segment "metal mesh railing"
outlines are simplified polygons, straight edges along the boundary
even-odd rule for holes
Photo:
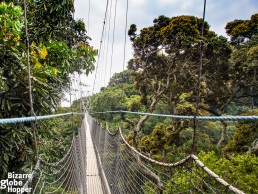
[[[111,193],[117,194],[130,193],[140,194],[144,193],[148,194],[157,193],[235,193],[243,193],[243,192],[234,187],[219,177],[209,169],[193,154],[176,163],[165,163],[154,160],[143,154],[128,144],[121,133],[121,129],[112,134],[107,127],[102,127],[100,123],[92,119],[88,115],[88,120],[90,123],[92,137],[95,149],[99,157],[99,166],[104,172],[106,183]]]
[[[86,141],[85,120],[84,120],[79,131],[77,135],[74,135],[71,145],[68,151],[64,157],[59,161],[55,163],[49,163],[40,157],[32,173],[32,177],[24,184],[23,188],[29,188],[31,192],[29,193],[42,193],[46,194],[57,193],[69,193],[73,194],[78,193],[86,193]]]

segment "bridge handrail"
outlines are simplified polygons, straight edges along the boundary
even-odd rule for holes
[[[129,144],[125,139],[122,134],[121,127],[119,127],[119,132],[122,139],[125,144],[134,152],[139,155],[143,158],[151,162],[162,166],[171,167],[178,166],[183,164],[191,158],[191,155],[189,155],[183,159],[175,163],[168,163],[160,162],[151,158],[150,158],[145,155],[141,153]]]
[[[251,121],[258,121],[258,116],[254,115],[250,116],[196,116],[196,118],[198,120],[203,120],[220,121],[236,121],[240,120]],[[195,117],[195,116],[179,115],[162,114],[148,113],[140,112],[136,112],[120,110],[118,111],[113,111],[97,112],[89,113],[92,114],[98,114],[115,113],[120,113],[131,114],[144,115],[160,117],[164,117],[178,119],[194,119]]]
[[[221,178],[215,173],[210,169],[203,164],[196,155],[192,154],[189,156],[194,160],[196,164],[202,168],[206,173],[212,177],[218,182],[226,187],[229,187],[227,188],[235,193],[239,194],[243,194],[245,193],[240,190],[234,187],[225,181]]]
[[[210,176],[214,178],[216,181],[235,193],[239,194],[243,194],[245,193],[240,190],[231,185],[227,182],[221,178],[215,173],[210,169],[203,164],[196,155],[192,154],[189,155],[183,159],[175,163],[168,163],[160,162],[151,158],[150,158],[145,155],[141,153],[129,144],[125,139],[122,134],[121,127],[119,127],[119,132],[121,137],[123,141],[130,149],[141,157],[155,164],[157,164],[161,166],[172,167],[178,166],[182,165],[190,160],[192,160],[200,167]]]
[[[37,116],[24,117],[14,118],[8,118],[0,119],[0,124],[13,124],[27,122],[35,121],[40,120],[44,120],[46,119],[60,117],[65,116],[78,114],[82,114],[83,113],[69,112],[68,113],[56,114],[51,115]]]

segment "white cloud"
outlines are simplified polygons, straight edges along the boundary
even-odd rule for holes
[[[148,3],[148,1],[146,0],[130,0],[129,2],[131,7],[134,7],[139,8],[140,6],[144,6],[143,5]]]

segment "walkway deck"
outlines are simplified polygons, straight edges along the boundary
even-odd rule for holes
[[[101,179],[99,173],[99,171],[97,165],[97,161],[95,151],[93,145],[91,136],[88,122],[86,120],[86,146],[87,152],[86,156],[87,160],[86,166],[87,182],[87,194],[102,194],[104,193],[102,189]]]

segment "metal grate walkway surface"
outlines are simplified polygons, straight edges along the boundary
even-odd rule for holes
[[[87,151],[86,155],[87,161],[86,165],[87,185],[87,194],[102,194],[104,193],[102,187],[101,180],[98,169],[96,156],[90,132],[89,124],[88,123],[85,118],[86,126],[86,147]]]

